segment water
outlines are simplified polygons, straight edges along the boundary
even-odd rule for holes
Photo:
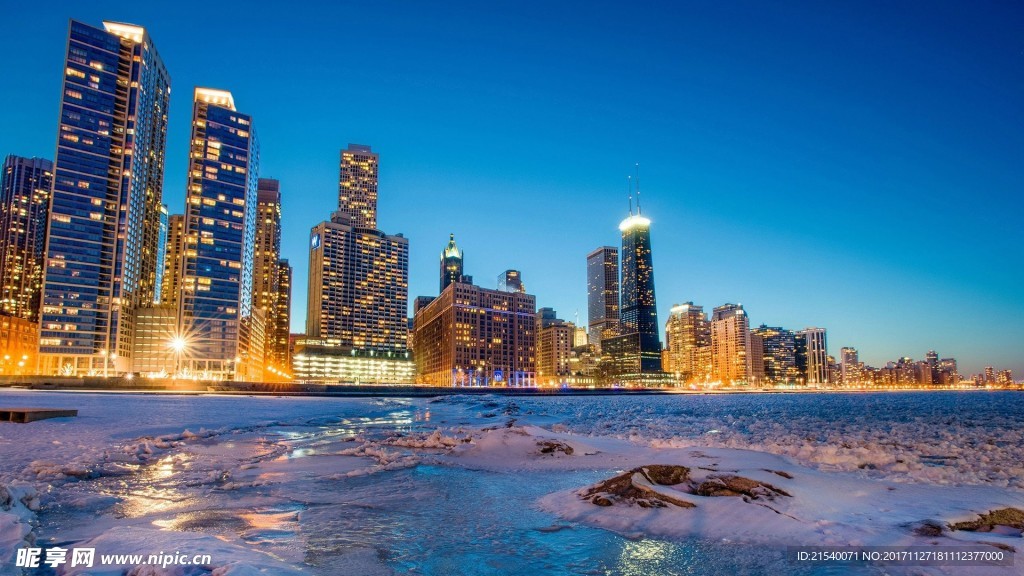
[[[991,440],[994,452],[1020,456],[1021,445],[1013,440],[1024,422],[1021,395],[878,394],[874,395],[799,395],[490,399],[390,401],[337,416],[318,416],[298,425],[275,424],[245,428],[188,443],[147,464],[128,467],[127,474],[68,484],[48,496],[37,533],[43,545],[71,545],[115,525],[213,535],[242,548],[321,575],[372,573],[372,569],[414,574],[722,574],[881,574],[873,568],[803,568],[787,564],[780,549],[721,542],[630,537],[561,520],[536,508],[536,500],[552,492],[586,485],[609,476],[615,469],[505,473],[441,465],[423,450],[417,465],[382,472],[374,458],[337,454],[363,441],[465,423],[503,425],[510,420],[563,426],[582,434],[642,435],[647,439],[705,435],[712,430],[726,441],[756,444],[774,435],[784,449],[789,435],[808,444],[833,441],[840,434],[849,442],[892,443],[894,451],[916,452],[923,467],[955,474],[957,469],[941,430],[970,431],[961,442],[971,447]],[[904,435],[920,428],[934,430],[928,437]]]

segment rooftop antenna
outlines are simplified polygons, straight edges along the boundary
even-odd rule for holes
[[[636,186],[637,208],[637,215],[641,214],[640,189],[639,165],[638,161],[635,165],[636,175]]]
[[[632,181],[631,176],[627,176],[627,186],[629,201],[629,216],[633,216],[632,199]]]

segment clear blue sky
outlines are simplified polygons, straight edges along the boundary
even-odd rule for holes
[[[67,19],[128,21],[148,28],[170,72],[173,86],[164,198],[174,212],[183,210],[192,87],[201,85],[232,90],[239,109],[252,114],[262,142],[262,176],[280,178],[284,205],[283,251],[295,268],[293,330],[304,329],[308,231],[336,206],[338,150],[350,142],[370,144],[381,154],[380,226],[411,238],[410,298],[437,293],[437,256],[452,231],[467,254],[466,272],[488,287],[505,268],[521,268],[529,291],[570,321],[577,308],[585,322],[585,254],[599,244],[618,245],[617,223],[627,212],[624,177],[641,162],[645,213],[650,217],[661,323],[673,302],[692,300],[708,309],[725,302],[742,302],[755,324],[827,327],[830,353],[853,344],[872,365],[907,354],[920,359],[929,348],[957,357],[966,373],[994,363],[1024,377],[1024,225],[1024,5],[1016,2],[701,2],[630,7],[626,2],[362,2],[310,7],[303,3],[17,2],[6,5],[0,45],[7,65],[0,79],[0,154],[53,156]]]

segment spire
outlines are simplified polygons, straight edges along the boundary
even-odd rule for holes
[[[453,233],[451,233],[449,242],[445,248],[443,252],[443,258],[448,258],[452,257],[457,258],[462,258],[461,252],[458,248],[455,242]]]
[[[632,183],[631,176],[627,176],[627,187],[629,202],[629,216],[633,216],[632,199]]]
[[[641,207],[640,188],[639,165],[638,161],[635,165],[636,175],[636,186],[637,208],[637,215],[641,215]]]

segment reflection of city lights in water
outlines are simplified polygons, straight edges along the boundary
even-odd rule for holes
[[[626,576],[635,576],[667,573],[670,566],[665,564],[678,562],[679,545],[669,542],[645,539],[637,541],[629,541],[625,543],[620,554],[617,573]]]

